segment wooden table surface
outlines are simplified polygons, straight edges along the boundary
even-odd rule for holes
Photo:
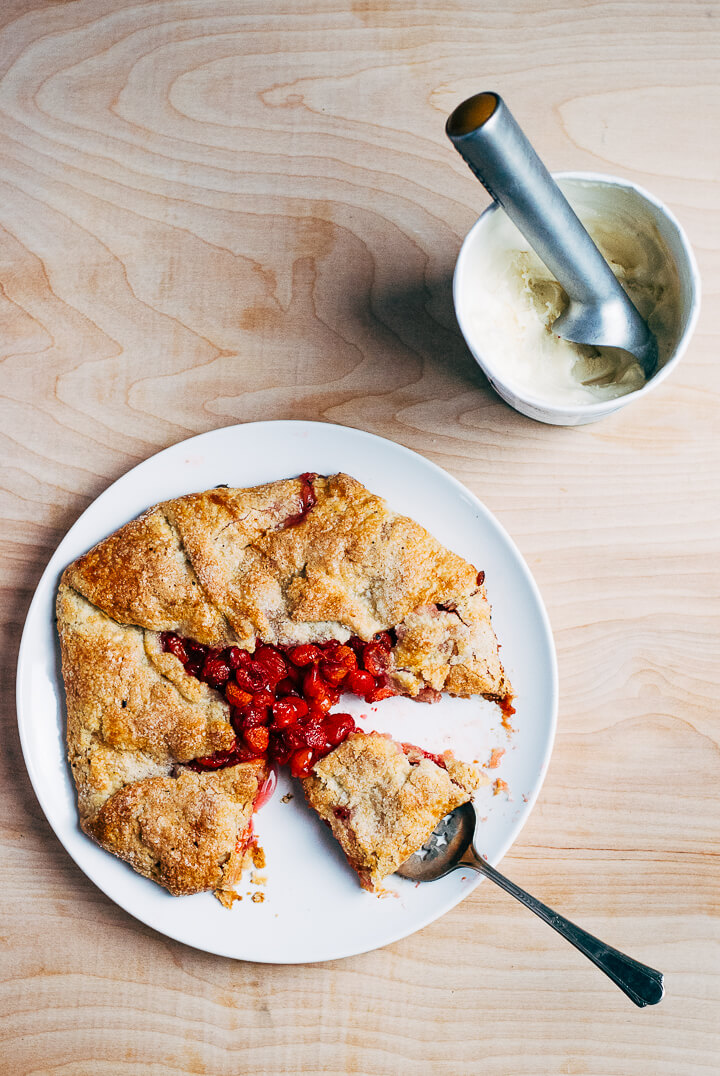
[[[720,1072],[718,644],[718,291],[720,287],[719,0],[477,4],[471,0],[313,0],[4,0],[0,12],[0,435],[2,439],[2,645],[0,1070],[8,1074],[453,1073],[681,1076]],[[547,604],[558,649],[561,695],[557,743],[539,803],[503,865],[507,873],[603,938],[667,973],[667,996],[659,1007],[640,1011],[551,930],[487,883],[437,923],[401,942],[364,956],[313,966],[258,966],[205,955],[160,936],[125,914],[91,884],[62,850],[37,804],[22,762],[13,699],[18,641],[33,590],[61,535],[105,487],[137,462],[187,436],[234,423],[271,418],[315,419],[358,427],[397,441],[440,464],[482,498],[522,548]],[[495,398],[454,326],[450,281],[458,244],[488,199],[444,138],[444,117],[466,95],[490,87],[502,92],[552,168],[596,170],[633,178],[667,202],[688,231],[704,278],[704,311],[684,362],[650,398],[594,426],[569,429],[535,425]]]

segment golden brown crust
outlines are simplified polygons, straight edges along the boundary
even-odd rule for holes
[[[415,521],[391,512],[385,502],[347,474],[312,480],[317,503],[301,523],[291,527],[283,525],[302,508],[300,480],[286,480],[246,490],[220,488],[166,502],[111,536],[66,571],[64,579],[114,619],[155,630],[173,630],[211,645],[224,645],[233,638],[250,650],[256,637],[270,643],[286,644],[348,638],[353,633],[368,641],[378,631],[397,628],[400,641],[389,670],[399,689],[413,697],[428,687],[466,696],[477,693],[500,698],[511,693],[500,661],[484,585],[477,582],[477,569],[442,546]]]
[[[67,707],[67,737],[69,757],[78,791],[81,818],[91,816],[106,798],[130,780],[169,772],[173,764],[231,748],[234,741],[227,704],[206,686],[195,680],[193,687],[200,697],[193,702],[184,697],[175,685],[163,676],[147,656],[142,629],[117,623],[63,583],[58,592],[57,609]]]
[[[236,849],[238,838],[248,824],[259,783],[267,772],[263,763],[247,763],[215,773],[197,774],[184,768],[175,772],[177,763],[231,748],[235,744],[227,704],[204,684],[185,674],[178,660],[159,652],[155,660],[172,659],[180,669],[172,669],[176,683],[162,674],[148,654],[158,648],[154,637],[147,648],[144,630],[116,623],[67,585],[60,584],[57,607],[68,715],[67,736],[69,758],[75,779],[82,828],[100,844],[176,894],[233,886],[242,868],[242,853]]]
[[[208,600],[180,543],[177,533],[168,521],[161,505],[122,527],[68,567],[62,580],[120,623],[139,625],[153,631],[173,630],[206,644],[234,641],[234,636],[223,616]]]
[[[448,752],[443,757],[445,766],[439,766],[419,749],[396,743],[383,735],[358,733],[352,735],[331,753],[316,763],[310,776],[302,782],[307,802],[329,825],[364,887],[372,891],[380,888],[380,883],[425,843],[438,823],[447,813],[468,800],[481,780],[478,770],[457,760]]]
[[[178,658],[162,649],[158,632],[174,631],[210,646],[240,645],[252,650],[256,639],[279,644],[347,639],[353,633],[368,641],[376,632],[396,628],[398,642],[388,660],[388,674],[398,690],[413,696],[444,689],[459,695],[483,694],[500,697],[511,693],[499,659],[485,592],[474,567],[447,550],[414,521],[391,512],[385,503],[348,475],[312,478],[315,505],[299,523],[308,483],[294,478],[249,489],[220,488],[164,502],[121,528],[67,568],[59,588],[57,610],[68,711],[68,752],[77,787],[82,826],[99,842],[175,892],[216,886],[220,860],[229,846],[231,822],[245,825],[246,794],[223,784],[219,774],[174,775],[176,764],[234,746],[227,705],[217,693],[186,673]],[[182,857],[194,854],[182,835],[189,833],[200,810],[210,859],[199,852],[195,874]],[[422,763],[407,787],[434,803],[435,787]],[[240,869],[241,857],[230,855],[222,867],[222,880]],[[212,845],[213,826],[220,844]]]
[[[281,582],[272,565],[267,564],[258,543],[266,533],[283,528],[285,521],[298,513],[302,508],[300,480],[292,479],[248,489],[219,488],[168,502],[164,508],[177,530],[202,586],[216,607],[224,613],[237,635],[240,645],[252,650],[256,636],[274,642],[277,637],[272,623],[282,617],[284,602]]]
[[[175,777],[154,777],[126,785],[108,799],[93,818],[85,821],[83,827],[97,842],[129,863],[136,871],[162,884],[174,895],[190,894],[210,889],[229,890],[235,884],[242,869],[244,850],[237,840],[249,823],[260,782],[266,773],[263,763],[245,763],[212,773],[196,773],[185,768]]]
[[[397,678],[413,694],[424,685],[459,696],[466,697],[476,694],[501,699],[512,693],[499,658],[497,640],[491,624],[491,612],[483,584],[467,594],[459,595],[442,604],[419,606],[407,615],[397,630],[398,641],[393,653],[398,670]]]

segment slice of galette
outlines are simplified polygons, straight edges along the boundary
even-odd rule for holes
[[[398,743],[378,733],[353,733],[339,746],[315,764],[311,774],[302,781],[307,802],[330,827],[364,888],[373,891],[381,890],[381,882],[423,845],[442,818],[469,799],[482,780],[477,768],[455,759],[451,753],[433,756],[412,745]]]
[[[208,685],[189,677],[180,687],[161,673],[147,654],[145,633],[134,627],[116,623],[70,588],[60,585],[57,607],[68,717],[67,730],[68,755],[77,790],[81,827],[97,842],[176,895],[214,889],[219,896],[238,882],[251,836],[251,814],[269,770],[265,759],[260,757],[234,763],[215,772],[189,768],[195,757],[228,753],[236,744],[227,703]]]
[[[108,537],[65,569],[58,592],[57,612],[67,704],[67,741],[83,829],[107,849],[175,893],[228,890],[239,875],[251,816],[270,764],[288,764],[295,777],[306,777],[358,729],[351,717],[332,712],[343,693],[354,693],[372,704],[396,693],[431,702],[443,690],[458,696],[482,695],[506,703],[512,692],[499,658],[482,572],[442,546],[415,521],[391,512],[385,502],[348,475],[305,475],[249,489],[220,488],[163,502]],[[452,777],[461,763],[438,764],[395,752],[394,765],[414,768],[401,798],[410,840],[436,814],[444,787],[450,804],[463,784]]]
[[[242,763],[213,772],[198,773],[185,769],[175,775],[147,778],[127,784],[106,800],[96,814],[84,820],[83,829],[101,845],[127,862],[138,872],[166,887],[174,896],[212,890],[220,897],[223,892],[232,892],[241,875],[252,834],[251,817],[260,786],[267,772],[263,761]]]

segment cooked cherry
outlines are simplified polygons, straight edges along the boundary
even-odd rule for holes
[[[164,651],[172,653],[185,665],[188,660],[188,654],[182,639],[174,633],[170,632],[165,632],[161,634],[161,644]]]
[[[282,728],[294,723],[300,717],[305,716],[308,712],[308,705],[306,701],[298,697],[294,698],[286,698],[276,701],[273,705],[273,723],[275,727]]]
[[[193,640],[184,639],[183,641],[190,661],[203,663],[209,652],[209,648]]]
[[[394,689],[389,685],[377,685],[366,697],[366,701],[370,703],[375,703],[395,695],[396,693]]]
[[[323,681],[320,675],[317,665],[312,665],[305,674],[303,681],[303,692],[306,696],[313,697],[319,697],[327,694],[327,686]]]
[[[198,771],[222,768],[236,763],[239,759],[235,750],[218,752],[210,756],[200,757],[193,760],[187,765]]]
[[[253,704],[243,709],[240,721],[241,728],[245,731],[267,725],[269,718],[268,709],[265,707],[261,707]]]
[[[249,657],[248,651],[242,651],[239,647],[233,646],[228,648],[224,653],[225,659],[231,669],[237,669],[243,662],[243,653]]]
[[[312,485],[312,480],[318,476],[314,473],[308,472],[299,476],[301,481],[300,498],[300,511],[287,518],[284,523],[285,527],[295,526],[302,521],[310,510],[315,506],[317,499],[314,489]]]
[[[390,634],[386,631],[381,631],[383,632],[376,633],[373,638],[374,643],[380,646],[387,651],[391,651],[393,643]]]
[[[292,648],[288,652],[288,656],[295,666],[302,667],[309,665],[317,661],[323,656],[321,650],[317,646],[310,644],[303,644]]]
[[[225,692],[225,696],[230,705],[236,707],[243,707],[251,703],[253,699],[253,694],[242,689],[235,682],[230,682],[226,685]]]
[[[325,734],[329,742],[332,746],[336,746],[343,742],[351,732],[355,730],[355,724],[352,718],[349,714],[334,714],[329,716],[325,723]]]
[[[260,664],[267,672],[268,677],[271,684],[275,684],[284,678],[287,674],[287,666],[285,661],[279,652],[272,647],[268,646],[262,646],[257,649],[254,656],[256,662]]]
[[[245,729],[244,736],[245,741],[250,748],[261,754],[267,751],[269,744],[270,734],[267,728],[261,726]]]
[[[383,675],[387,669],[388,663],[388,652],[380,645],[376,643],[368,643],[363,650],[363,663],[367,671],[375,677]]]
[[[334,695],[324,694],[312,698],[312,702],[313,710],[320,714],[327,714],[333,705],[337,702],[337,697]]]
[[[344,685],[350,692],[361,697],[365,697],[367,693],[373,690],[375,686],[375,681],[373,676],[368,672],[361,670],[354,670],[349,673]]]
[[[334,660],[324,660],[320,662],[319,670],[323,679],[333,685],[340,685],[347,676],[349,671],[345,664],[339,662]]]
[[[290,760],[290,766],[291,772],[294,777],[301,778],[308,776],[312,768],[313,762],[313,752],[308,749],[302,749],[294,752]]]
[[[334,651],[332,655],[332,660],[341,663],[349,670],[356,669],[358,664],[355,652],[349,645],[340,644]]]
[[[235,679],[239,687],[251,693],[265,689],[269,687],[266,672],[261,666],[252,662],[246,666],[242,666],[235,671]]]
[[[433,762],[439,767],[443,769],[447,769],[447,761],[443,755],[428,752],[414,745],[404,743],[400,745],[408,757],[412,765],[418,765],[420,760],[418,755],[428,759]]]
[[[327,748],[328,742],[322,720],[316,717],[310,720],[303,728],[303,737],[306,745],[315,751],[322,751]]]
[[[283,742],[274,737],[271,740],[270,750],[272,758],[276,764],[281,765],[287,764],[293,751]]]
[[[273,704],[275,700],[274,695],[269,691],[262,690],[254,694],[253,701],[253,705],[257,707],[270,708]]]
[[[284,745],[292,751],[306,747],[303,732],[296,723],[282,730],[282,736]]]
[[[229,680],[230,672],[230,667],[220,657],[210,656],[206,658],[201,671],[201,676],[203,680],[213,687],[218,688]]]
[[[303,670],[290,663],[287,670],[287,678],[298,688],[301,686],[304,674]]]
[[[239,762],[260,761],[263,757],[263,752],[259,752],[253,748],[246,746],[239,746],[235,753],[237,756],[237,761]]]

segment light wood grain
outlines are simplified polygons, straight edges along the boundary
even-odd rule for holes
[[[155,2],[5,0],[0,10],[0,436],[2,447],[2,751],[0,755],[1,900],[0,1066],[7,1074],[365,1073],[593,1074],[597,1076],[679,1076],[720,1072],[718,628],[720,177],[719,118],[720,7],[717,2],[434,1],[162,0]],[[12,687],[19,636],[34,586],[59,538],[96,495],[134,463],[190,434],[245,420],[289,417],[334,421],[388,436],[438,462],[480,496],[519,542],[548,604],[559,653],[562,708],[556,749],[540,802],[504,865],[508,873],[599,935],[667,973],[667,997],[659,1008],[638,1012],[576,953],[504,895],[483,884],[462,906],[415,936],[376,953],[315,967],[261,967],[214,958],[169,941],[136,923],[95,889],[60,848],[35,800],[21,760]],[[633,178],[667,201],[686,227],[699,258],[706,297],[698,333],[677,373],[649,399],[591,428],[559,429],[539,426],[507,409],[491,392],[457,335],[449,285],[459,242],[487,199],[443,137],[444,116],[465,95],[489,87],[501,90],[552,168],[605,170]]]

